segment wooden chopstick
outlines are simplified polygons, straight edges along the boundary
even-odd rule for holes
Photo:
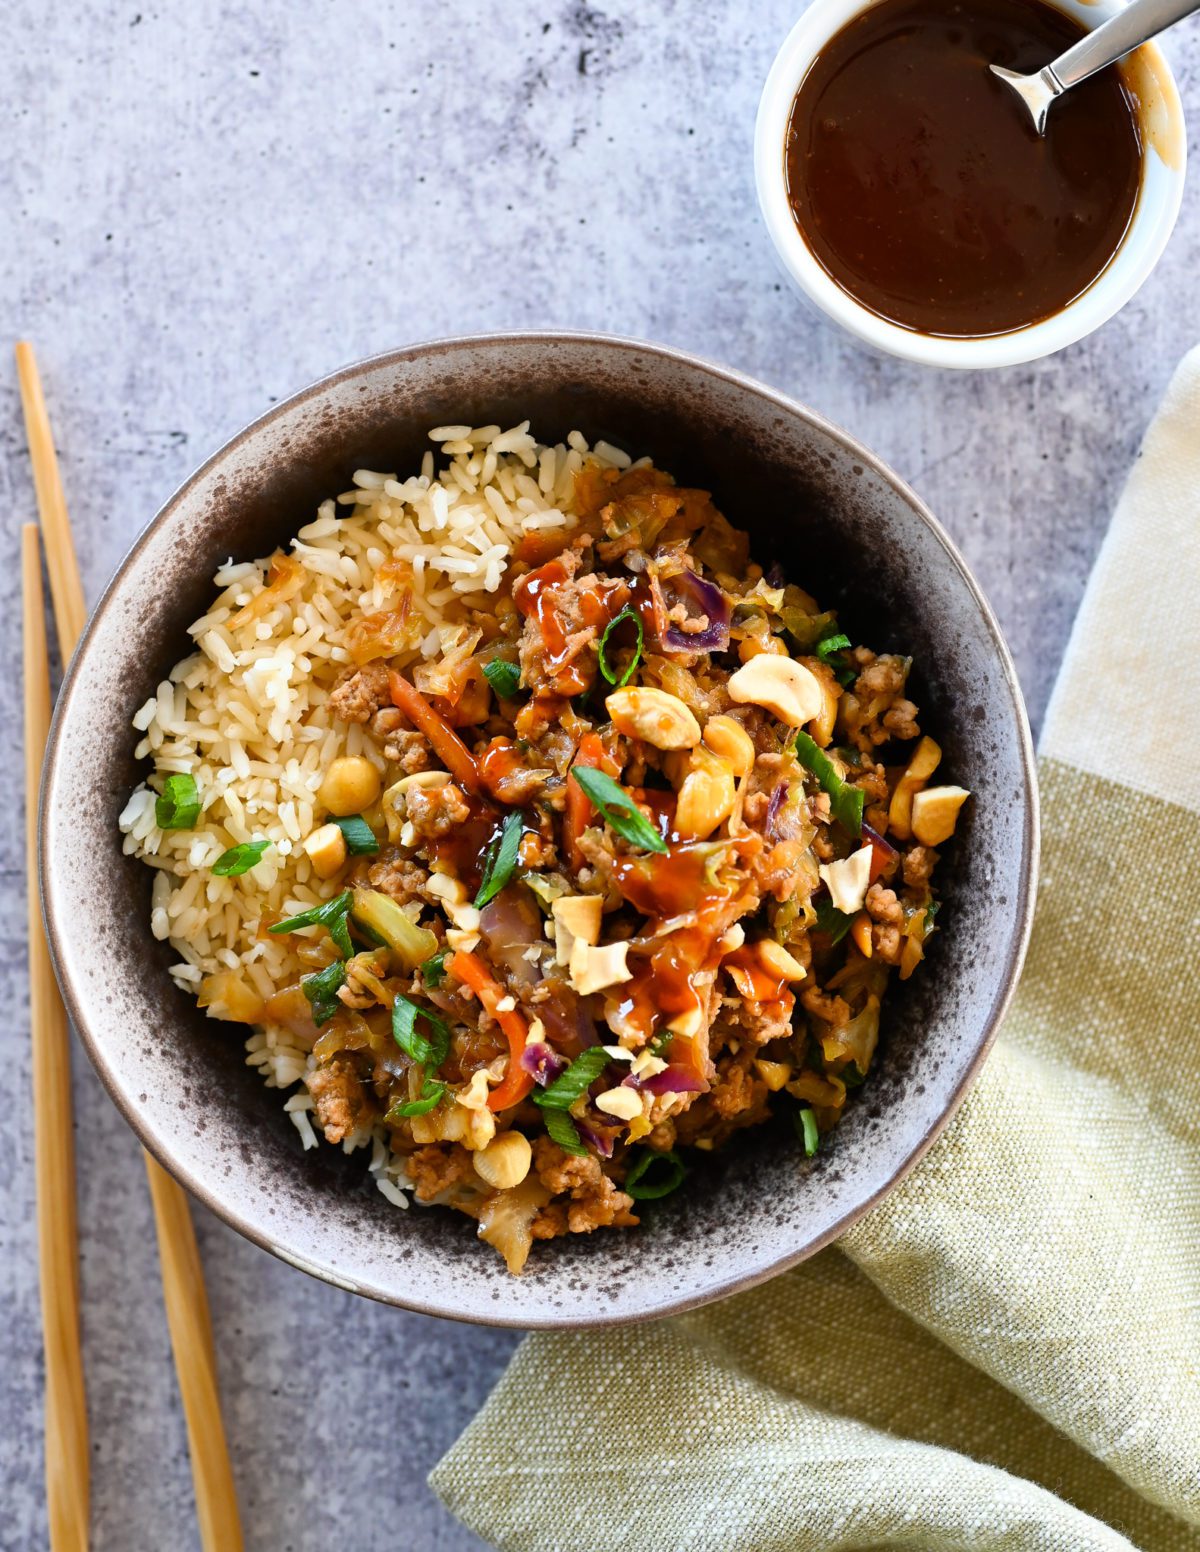
[[[241,1552],[243,1545],[236,1495],[220,1408],[212,1330],[199,1253],[185,1192],[143,1149],[155,1217],[165,1306],[188,1435],[199,1526],[204,1552]],[[17,367],[25,413],[60,648],[64,661],[71,655],[87,618],[74,546],[48,417],[32,345],[22,341],[16,348]],[[74,1201],[72,1174],[61,1185]]]
[[[14,347],[43,540],[45,544],[58,643],[65,665],[86,623],[86,609],[70,525],[42,387],[31,343],[20,342]]]
[[[28,930],[37,1225],[45,1371],[45,1471],[51,1552],[87,1552],[89,1507],[89,1449],[79,1317],[79,1289],[69,1035],[66,1015],[53,974],[38,900],[37,817],[39,783],[51,713],[48,654],[37,525],[29,523],[22,528],[26,837]]]

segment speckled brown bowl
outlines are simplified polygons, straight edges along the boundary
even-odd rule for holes
[[[516,1326],[574,1326],[634,1320],[686,1308],[763,1280],[828,1243],[912,1167],[948,1120],[983,1059],[1019,972],[1032,910],[1037,851],[1036,792],[1029,733],[1011,662],[995,620],[957,551],[913,493],[861,445],[811,412],[747,378],[665,348],[595,336],[524,335],[456,340],[416,346],[345,369],[272,410],[214,456],[172,497],[126,558],[93,615],[60,695],[45,774],[41,823],[43,897],[55,961],[68,1006],[101,1078],[142,1141],[192,1193],[260,1246],[334,1284],[431,1314]],[[683,1192],[648,1209],[640,1230],[575,1237],[536,1247],[523,1277],[512,1279],[466,1217],[441,1210],[396,1211],[368,1181],[363,1158],[325,1147],[307,1155],[275,1092],[244,1064],[242,1028],[208,1020],[168,978],[171,951],[148,932],[150,872],[122,854],[116,816],[143,772],[134,760],[130,717],[187,647],[186,626],[207,609],[213,571],[225,557],[255,558],[286,542],[324,497],[347,488],[354,468],[412,469],[427,446],[426,429],[440,423],[513,423],[528,417],[538,437],[554,440],[576,427],[656,460],[684,482],[710,488],[720,509],[751,532],[754,552],[835,606],[853,638],[913,654],[922,722],[945,747],[945,771],[976,794],[938,875],[946,905],[922,972],[889,992],[880,1059],[837,1130],[810,1164],[783,1126],[763,1127],[695,1167]]]

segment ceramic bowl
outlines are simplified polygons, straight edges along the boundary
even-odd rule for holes
[[[956,370],[1011,366],[1051,354],[1095,331],[1126,304],[1150,275],[1173,230],[1183,194],[1186,162],[1186,136],[1178,89],[1165,58],[1155,44],[1142,45],[1119,66],[1137,104],[1138,126],[1145,149],[1141,189],[1123,244],[1100,276],[1067,307],[1045,320],[1011,332],[983,338],[942,338],[918,333],[880,317],[840,287],[817,260],[799,231],[788,202],[784,162],[788,121],[797,90],[820,51],[850,21],[876,0],[812,0],[781,46],[764,85],[755,128],[755,178],[762,216],[786,276],[812,306],[871,348],[922,364]],[[1056,7],[1090,31],[1125,8],[1121,0],[1053,0]]]
[[[172,497],[137,542],[98,604],[60,693],[45,772],[41,817],[43,900],[54,956],[68,1006],[97,1071],[138,1136],[192,1194],[253,1241],[327,1282],[426,1313],[513,1326],[579,1326],[634,1320],[696,1305],[765,1279],[824,1246],[898,1181],[941,1131],[982,1061],[1018,976],[1030,921],[1037,853],[1036,796],[1029,733],[1011,662],[994,617],[954,546],[916,496],[861,444],[801,406],[740,375],[665,348],[595,336],[511,335],[417,345],[346,368],[273,409],[221,449]],[[915,656],[914,690],[924,725],[944,745],[946,773],[976,794],[938,875],[947,904],[923,970],[889,994],[879,1061],[837,1130],[810,1163],[785,1127],[761,1128],[696,1166],[684,1190],[648,1211],[640,1230],[572,1237],[536,1247],[523,1276],[512,1278],[466,1217],[438,1209],[397,1210],[369,1183],[363,1157],[325,1147],[306,1154],[281,1102],[244,1063],[244,1028],[208,1020],[167,976],[172,951],[149,934],[150,871],[123,855],[116,817],[144,771],[134,759],[130,718],[187,647],[186,626],[207,609],[214,569],[228,557],[256,558],[287,542],[326,496],[345,490],[358,466],[406,471],[419,463],[429,426],[454,422],[512,424],[528,417],[540,438],[558,439],[574,428],[652,457],[683,480],[708,488],[731,519],[751,532],[755,552],[837,607],[851,636]]]

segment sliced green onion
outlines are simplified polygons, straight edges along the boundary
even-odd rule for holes
[[[669,1195],[681,1185],[687,1171],[682,1158],[673,1150],[658,1152],[647,1149],[642,1152],[627,1174],[623,1189],[636,1200],[655,1200]],[[645,1178],[652,1169],[656,1172],[650,1180]],[[666,1166],[665,1171],[654,1168],[660,1165]]]
[[[271,934],[283,934],[311,926],[324,926],[334,942],[344,957],[349,957],[353,949],[346,920],[354,899],[353,891],[346,891],[332,899],[297,915],[273,925],[268,929]]]
[[[843,1067],[838,1075],[847,1090],[858,1089],[865,1081],[865,1074],[860,1070],[855,1062],[850,1061]]]
[[[211,872],[217,876],[241,876],[255,866],[271,843],[267,840],[260,840],[249,843],[240,843],[225,851],[212,865]]]
[[[639,611],[628,605],[609,623],[600,639],[598,653],[598,665],[601,673],[607,682],[619,688],[626,685],[634,673],[641,659],[644,640],[644,628]],[[636,641],[631,658],[624,672],[619,679],[609,665],[606,653],[607,644],[611,633],[628,620],[634,623],[636,630]]]
[[[567,1153],[580,1157],[587,1157],[587,1150],[570,1115],[564,1110],[550,1108],[544,1111],[544,1120],[547,1132],[553,1141]]]
[[[312,1008],[313,1021],[319,1027],[330,1020],[342,1005],[336,994],[346,979],[344,961],[337,960],[318,973],[301,978],[301,987]]]
[[[475,907],[483,907],[496,896],[513,875],[516,866],[519,847],[524,827],[521,814],[513,809],[506,815],[499,836],[494,836],[485,853],[482,880],[474,902]]]
[[[497,657],[483,664],[483,671],[486,679],[498,697],[502,699],[511,699],[520,688],[521,671],[518,665]]]
[[[545,1110],[566,1110],[585,1093],[611,1060],[603,1046],[594,1046],[585,1051],[542,1091],[532,1096],[535,1102]]]
[[[843,688],[848,688],[857,679],[857,671],[840,657],[842,652],[852,646],[848,637],[842,633],[838,632],[826,636],[818,642],[816,652],[819,659],[830,667]]]
[[[806,1157],[812,1158],[817,1152],[819,1147],[819,1133],[814,1113],[811,1108],[805,1107],[796,1112],[795,1122],[797,1134],[802,1143]]]
[[[817,919],[816,924],[817,929],[829,935],[833,944],[837,944],[845,937],[853,923],[855,917],[836,908],[830,899],[822,898],[815,905]]]
[[[446,960],[449,954],[450,950],[442,950],[421,964],[419,968],[422,979],[425,985],[434,990],[441,985],[446,977]]]
[[[648,851],[665,854],[668,850],[666,843],[654,827],[639,810],[631,796],[608,774],[596,768],[576,765],[571,768],[571,776],[614,831],[632,844]]]
[[[349,855],[367,855],[377,853],[380,849],[378,840],[371,828],[361,815],[334,817],[330,820],[341,830]]]
[[[448,1055],[451,1039],[451,1030],[439,1016],[420,1006],[403,995],[397,994],[392,1009],[392,1025],[394,1038],[403,1051],[413,1060],[429,1068],[437,1069]],[[428,1038],[415,1028],[418,1019],[424,1020],[432,1032]]]
[[[823,663],[829,663],[831,654],[850,647],[850,639],[843,633],[834,633],[823,638],[817,644],[817,656]]]
[[[426,1077],[423,1082],[419,1097],[414,1100],[394,1104],[387,1113],[386,1120],[406,1118],[423,1115],[435,1108],[442,1100],[446,1091],[446,1083]]]
[[[829,796],[832,816],[851,834],[857,836],[861,834],[864,796],[862,789],[844,782],[825,753],[806,732],[797,733],[795,746],[798,759],[817,779],[820,786]]]
[[[200,794],[194,777],[189,774],[172,774],[165,779],[162,793],[155,800],[155,822],[162,831],[193,829],[201,811]]]

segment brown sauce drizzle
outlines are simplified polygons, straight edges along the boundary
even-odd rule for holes
[[[796,93],[785,148],[789,200],[800,232],[819,263],[840,286],[878,315],[911,330],[945,337],[978,337],[1009,332],[1058,313],[1092,284],[1118,250],[1132,217],[1140,188],[1142,150],[1136,104],[1121,72],[1108,68],[1073,89],[1051,108],[1045,137],[1038,138],[1022,105],[987,69],[991,62],[1025,73],[1039,69],[1084,34],[1079,24],[1040,0],[881,0],[837,33],[813,64]]]

